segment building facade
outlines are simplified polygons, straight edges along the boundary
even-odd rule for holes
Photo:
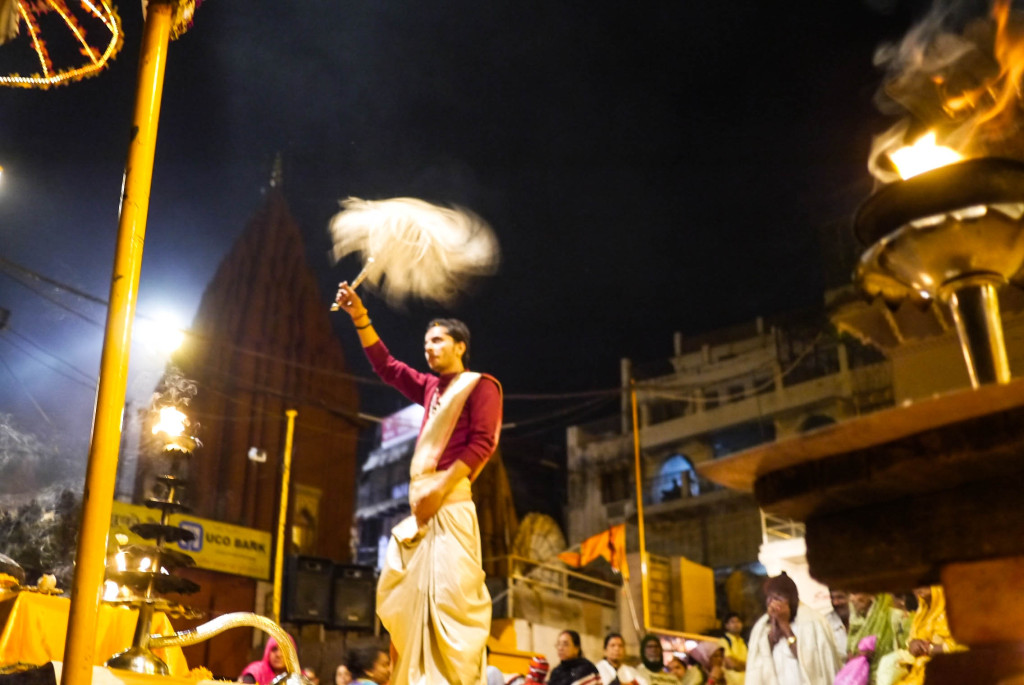
[[[641,368],[622,361],[623,402],[620,415],[568,428],[568,539],[572,544],[617,523],[627,523],[627,549],[638,550],[631,384],[635,391],[641,462],[646,548],[650,554],[663,558],[667,569],[680,566],[679,558],[713,569],[719,578],[756,566],[765,537],[761,513],[751,496],[722,488],[701,478],[696,466],[760,444],[834,423],[848,417],[892,404],[891,366],[878,351],[828,333],[821,317],[790,316],[771,322],[759,318],[751,324],[687,340],[676,334],[673,357],[657,366]],[[686,612],[676,607],[661,610],[662,621]],[[674,587],[683,580],[669,576],[665,582]]]

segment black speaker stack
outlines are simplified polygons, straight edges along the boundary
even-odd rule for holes
[[[293,623],[322,623],[331,628],[352,631],[373,631],[375,619],[375,600],[377,576],[374,567],[336,564],[331,559],[303,556],[292,556],[287,558],[284,582],[284,594],[282,610],[282,621]]]

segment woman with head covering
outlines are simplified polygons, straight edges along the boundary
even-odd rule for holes
[[[576,631],[566,630],[559,634],[556,644],[556,650],[560,663],[551,673],[548,681],[548,685],[601,685],[600,676],[596,666],[582,656],[580,637]]]
[[[676,676],[666,672],[662,645],[659,637],[649,633],[643,637],[640,644],[641,657],[642,663],[636,670],[637,676],[637,682],[641,685],[679,685],[680,681]]]
[[[876,681],[880,685],[888,685],[895,682],[899,685],[920,685],[924,684],[925,666],[933,656],[966,649],[952,638],[946,617],[944,592],[940,585],[915,588],[914,593],[918,600],[919,606],[913,617],[906,650],[896,650],[880,662]]]
[[[707,685],[724,685],[726,678],[724,668],[724,647],[717,642],[707,641],[702,641],[686,652],[696,664],[696,667],[688,670],[685,685],[692,683]],[[690,674],[696,671],[699,677],[691,679]]]
[[[745,685],[831,685],[840,666],[840,658],[830,629],[824,618],[808,606],[800,603],[796,584],[783,572],[778,576],[767,579],[764,585],[767,613],[756,622],[751,632],[745,681]]]
[[[261,660],[252,662],[243,670],[238,679],[239,682],[261,685],[268,685],[279,675],[285,671],[285,662],[277,641],[271,636],[268,640]]]

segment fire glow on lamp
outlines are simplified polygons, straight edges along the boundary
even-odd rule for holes
[[[905,180],[940,167],[963,160],[963,156],[951,148],[936,144],[936,131],[929,131],[911,145],[900,148],[887,154],[899,173],[901,179]]]

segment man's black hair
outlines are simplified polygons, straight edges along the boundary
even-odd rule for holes
[[[439,318],[437,319],[432,319],[428,325],[426,331],[435,326],[444,327],[450,337],[451,336],[455,342],[460,342],[465,344],[465,350],[462,356],[463,367],[469,369],[470,347],[470,332],[468,326],[460,320],[452,318]]]
[[[360,679],[372,669],[378,657],[382,653],[388,652],[379,646],[373,645],[357,648],[349,651],[346,661],[346,665],[353,677]]]
[[[611,632],[606,635],[604,639],[604,643],[603,645],[604,649],[607,649],[608,644],[612,638],[618,638],[624,642],[623,636],[619,633],[615,632]]]

